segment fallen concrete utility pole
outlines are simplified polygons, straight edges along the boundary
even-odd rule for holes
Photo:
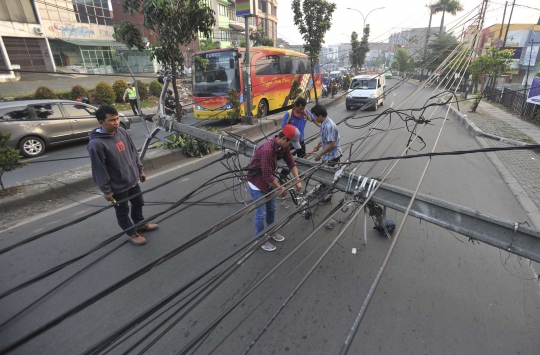
[[[517,222],[512,222],[483,214],[478,211],[431,197],[426,195],[418,194],[410,211],[410,215],[487,244],[540,263],[540,230],[534,229]],[[365,198],[377,185],[381,185],[372,198],[374,202],[404,213],[414,192],[402,188],[386,184],[373,179],[345,172],[335,187],[347,193],[358,193]],[[238,140],[233,138],[198,129],[190,126],[169,121],[165,124],[169,129],[190,135],[244,155],[249,157],[253,156],[256,146],[243,139]],[[312,175],[311,179],[323,183],[329,184],[334,180],[335,172],[330,170],[319,169]],[[303,172],[317,164],[303,159],[297,159],[298,168],[299,172]]]

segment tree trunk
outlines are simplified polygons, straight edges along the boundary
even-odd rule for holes
[[[439,33],[439,36],[442,32],[442,31],[444,23],[445,11],[443,11],[441,21]]]
[[[318,104],[317,88],[316,87],[314,75],[314,67],[312,64],[311,69],[311,77],[313,84],[315,99],[316,104]]]
[[[5,190],[3,183],[1,179],[2,178],[2,174],[0,174],[0,185],[3,191]]]
[[[183,123],[183,119],[181,109],[178,90],[177,85],[177,80],[176,82],[177,76],[177,69],[176,65],[172,65],[172,81],[173,89],[175,97],[176,113],[176,118],[177,122]]]

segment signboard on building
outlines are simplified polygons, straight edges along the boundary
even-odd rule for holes
[[[539,51],[540,47],[540,46],[528,46],[530,47],[526,47],[525,56],[524,54],[523,61],[523,65],[526,66],[535,66],[535,64],[537,60],[537,55]]]
[[[256,0],[236,0],[235,6],[236,10],[236,16],[257,16],[258,10],[258,1]]]
[[[531,84],[531,87],[528,94],[527,101],[529,103],[540,105],[540,78],[534,78]]]

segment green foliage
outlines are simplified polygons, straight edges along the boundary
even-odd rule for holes
[[[332,15],[336,8],[336,4],[330,2],[326,0],[293,0],[291,5],[294,16],[294,23],[297,27],[304,40],[304,50],[308,55],[311,63],[312,79],[314,83],[314,68],[319,59],[326,32],[330,30],[332,23]],[[317,91],[314,90],[316,103],[318,103]]]
[[[71,100],[75,100],[84,96],[85,97],[89,97],[89,94],[87,89],[80,85],[75,85],[71,87],[70,98]]]
[[[220,42],[221,41],[215,41],[211,38],[205,38],[199,40],[199,51],[203,51],[215,49],[219,49],[221,45]]]
[[[488,49],[487,54],[480,56],[473,61],[469,67],[474,79],[474,76],[485,79],[486,75],[496,78],[502,73],[507,72],[510,68],[514,51],[512,50],[502,50],[497,47],[493,46]]]
[[[137,80],[138,94],[140,100],[144,100],[148,99],[149,95],[148,85],[140,80]]]
[[[177,76],[178,69],[183,69],[185,59],[179,46],[188,46],[200,36],[207,38],[212,35],[216,21],[215,13],[207,1],[185,0],[124,0],[122,9],[126,13],[140,13],[144,15],[144,28],[157,35],[157,43],[150,47],[152,55],[150,59],[155,59],[164,67],[171,68],[173,77]],[[145,47],[138,29],[132,24],[127,24],[126,20],[115,26],[116,38],[124,42],[128,48],[137,47],[141,52]],[[176,106],[180,107],[178,87],[175,80],[172,81],[175,96]]]
[[[253,45],[254,47],[261,46],[268,46],[273,47],[274,43],[273,39],[270,38],[265,36],[263,27],[259,27],[255,30],[250,30],[250,32],[249,37],[252,42],[253,40]]]
[[[232,123],[241,119],[242,116],[241,111],[241,104],[239,99],[237,90],[235,88],[231,88],[228,92],[227,100],[227,104],[231,106],[231,110],[230,108],[226,113],[226,116],[228,120]]]
[[[95,96],[99,103],[109,105],[113,104],[115,100],[116,96],[115,92],[111,85],[106,82],[102,81],[101,81],[96,85],[95,90]]]
[[[398,48],[392,64],[392,68],[399,71],[404,76],[406,72],[412,68],[413,64],[414,63],[412,58],[408,53],[406,49],[402,48]]]
[[[202,156],[208,154],[213,150],[220,149],[217,145],[208,142],[194,137],[186,134],[180,133],[167,137],[168,140],[172,142],[172,143],[165,142],[161,144],[161,147],[167,149],[182,148],[183,153],[189,157]],[[221,134],[221,131],[215,128],[207,127],[201,127],[200,129],[212,132],[217,134]]]
[[[369,46],[369,40],[370,28],[369,24],[367,25],[366,25],[363,31],[363,36],[361,41],[360,44],[359,50],[357,54],[358,58],[357,59],[359,63],[359,69],[363,66],[365,62],[365,58],[370,49]]]
[[[27,165],[29,163],[20,161],[21,156],[19,155],[19,151],[7,146],[7,141],[11,138],[11,133],[4,133],[0,131],[0,185],[3,191],[5,189],[2,181],[2,177],[5,172],[9,172],[18,169]]]
[[[54,91],[50,88],[46,86],[41,86],[39,87],[38,87],[34,94],[34,99],[56,99],[58,98]]]
[[[67,100],[71,100],[71,90],[57,90],[56,89],[55,94],[58,99]]]
[[[244,39],[240,40],[239,47],[244,47],[245,49],[246,45],[246,41],[247,40]]]
[[[112,86],[115,93],[115,98],[116,102],[122,102],[123,96],[124,93],[127,88],[127,83],[122,79],[118,79],[114,81],[113,86]]]
[[[457,39],[451,34],[444,33],[440,35],[435,35],[436,39],[431,42],[427,47],[425,54],[421,63],[426,69],[430,70],[434,70],[439,67],[442,62],[446,60],[458,45],[459,43]],[[465,61],[461,60],[460,64]]]
[[[185,145],[185,140],[184,142],[183,134],[177,134],[167,137],[167,139],[172,143],[166,142],[162,142],[160,146],[161,147],[166,149],[170,149],[181,148]]]
[[[442,12],[441,22],[439,32],[440,35],[444,24],[445,14],[447,12],[455,16],[458,12],[463,11],[463,5],[457,0],[439,0],[438,2],[429,6],[433,14],[438,14],[436,13]]]
[[[150,95],[157,97],[160,97],[163,86],[163,85],[156,80],[152,80],[149,85],[149,91]]]
[[[349,61],[354,68],[355,69],[355,73],[357,73],[359,68],[361,68],[363,64],[364,63],[360,61],[360,41],[358,40],[358,36],[357,32],[353,31],[351,34],[351,52],[349,55]]]

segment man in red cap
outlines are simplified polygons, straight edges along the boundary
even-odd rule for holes
[[[296,149],[300,149],[300,131],[290,123],[283,127],[281,132],[276,136],[257,147],[249,167],[251,169],[248,175],[248,182],[250,193],[254,201],[261,199],[268,193],[273,190],[280,190],[279,196],[284,197],[288,193],[287,189],[280,185],[273,174],[277,165],[277,160],[282,159],[286,162],[292,174],[297,181],[296,186],[297,192],[303,188],[298,176],[298,171],[290,149],[291,145]],[[276,207],[275,196],[257,208],[255,214],[255,234],[258,235],[264,230],[264,220],[266,219],[267,226],[271,225],[274,221]],[[267,242],[261,247],[267,251],[273,251],[277,248],[271,243]],[[272,237],[275,241],[282,242],[285,238],[281,235],[276,233]]]

